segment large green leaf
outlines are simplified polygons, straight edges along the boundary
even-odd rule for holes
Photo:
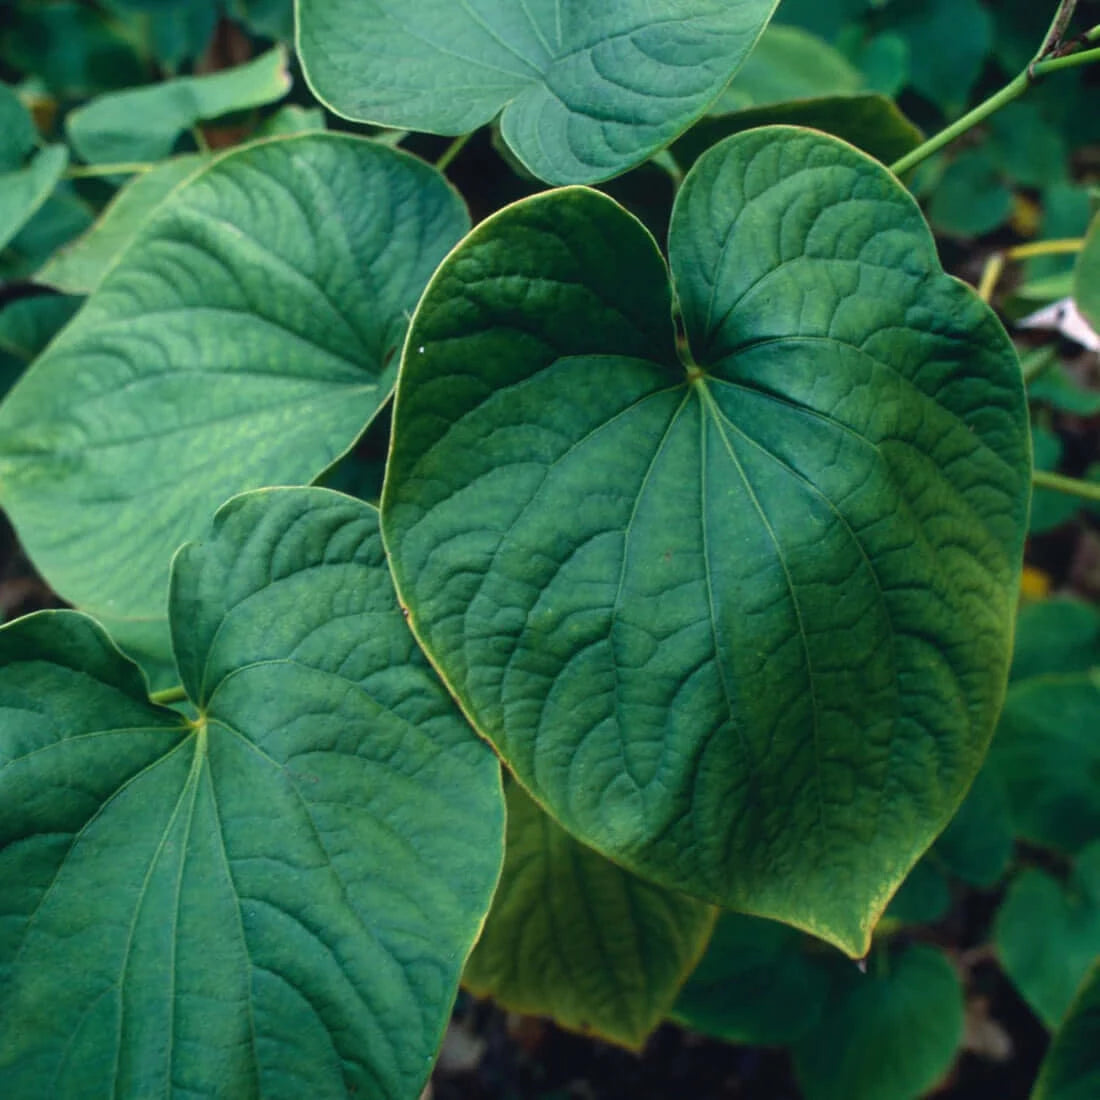
[[[794,1049],[795,1068],[806,1100],[917,1100],[947,1074],[963,1036],[963,993],[957,972],[940,950],[916,943],[896,954],[885,948],[872,960],[870,973],[864,975],[850,965],[846,971],[838,971],[819,1026],[799,1040]]]
[[[1044,1061],[1031,1100],[1094,1100],[1100,1093],[1100,959],[1086,978]]]
[[[132,161],[156,161],[169,155],[179,135],[196,123],[235,111],[267,104],[282,98],[290,88],[286,50],[279,47],[243,65],[203,76],[183,77],[153,85],[106,94],[71,112],[66,119],[66,131],[75,151],[90,163],[112,163]]]
[[[1068,1011],[1077,990],[1094,959],[1100,955],[1100,841],[1085,849],[1079,856],[1068,881],[1064,883],[1039,870],[1028,869],[1015,878],[996,917],[994,939],[1002,965],[1017,989],[1047,1027],[1057,1028]]]
[[[670,1016],[691,1029],[731,1042],[758,1045],[786,1044],[799,1038],[818,1024],[830,987],[831,961],[818,944],[816,951],[806,950],[807,938],[787,925],[726,911],[719,918],[703,958],[681,990]]]
[[[574,841],[513,783],[507,789],[506,857],[501,880],[481,937],[463,975],[463,984],[476,994],[490,996],[516,1011],[550,1016],[567,1028],[595,1034],[638,1050],[669,1010],[684,980],[701,956],[717,915],[712,907],[642,880]]]
[[[0,496],[37,567],[64,597],[93,613],[144,653],[165,652],[164,602],[170,555],[232,493],[262,485],[304,483],[316,477],[354,441],[388,396],[408,315],[432,270],[468,224],[460,198],[422,161],[359,138],[315,134],[266,142],[229,153],[191,179],[152,215],[84,308],[0,406]]]
[[[1090,673],[1073,673],[1032,678],[1010,687],[990,755],[990,766],[1005,784],[1017,833],[1032,842],[1073,853],[1100,837],[1100,685],[1100,668]]]
[[[580,187],[532,197],[487,219],[446,259],[422,298],[405,348],[383,507],[383,528],[410,623],[468,713],[536,799],[583,841],[644,876],[726,906],[789,921],[860,955],[889,896],[958,806],[983,757],[1004,692],[1027,507],[1029,471],[1025,402],[1014,352],[994,316],[963,284],[942,274],[931,237],[911,198],[882,166],[843,143],[813,132],[775,127],[732,137],[699,159],[677,196],[670,237],[671,269],[693,359],[676,354],[668,273],[651,237],[609,198]]]
[[[234,499],[220,511],[208,536],[182,549],[173,573],[172,628],[194,719],[148,702],[141,677],[92,620],[73,612],[41,613],[0,629],[0,1091],[4,1096],[131,1097],[194,1095],[250,1097],[416,1097],[449,1017],[460,971],[492,894],[502,858],[503,805],[496,759],[466,726],[405,629],[385,564],[373,508],[325,490],[267,490]]]
[[[173,189],[202,165],[203,157],[196,155],[172,158],[133,178],[121,189],[88,232],[52,256],[36,276],[36,280],[70,294],[88,294],[95,290],[109,268],[133,240],[142,225]]]
[[[611,4],[553,0],[484,0],[456,5],[452,0],[298,0],[298,46],[306,77],[318,97],[335,112],[360,121],[443,134],[467,133],[499,115],[503,140],[534,175],[551,183],[592,182],[614,176],[637,164],[668,143],[706,110],[750,51],[775,8],[777,0],[619,0]]]

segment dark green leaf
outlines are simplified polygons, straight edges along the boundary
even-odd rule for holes
[[[563,5],[556,0],[483,0],[476,7],[438,0],[298,0],[298,45],[306,77],[318,98],[337,113],[359,121],[446,135],[472,131],[499,116],[503,140],[534,175],[550,183],[596,182],[636,166],[673,139],[705,111],[749,53],[774,10],[777,0],[623,0],[608,5]]]
[[[963,237],[981,236],[992,231],[1007,222],[1012,214],[1014,203],[1013,192],[1004,182],[988,150],[983,148],[963,153],[951,161],[932,193],[928,209],[929,220],[935,228],[946,234]]]
[[[0,413],[0,496],[35,563],[58,592],[103,619],[123,644],[132,638],[147,649],[162,635],[168,562],[177,546],[200,529],[213,509],[234,492],[271,483],[295,484],[312,480],[348,448],[388,397],[407,317],[432,270],[468,224],[459,196],[425,163],[364,139],[320,134],[279,139],[231,152],[192,178],[155,212],[76,318],[7,397]]]
[[[1058,410],[1079,416],[1093,416],[1100,412],[1100,390],[1088,388],[1069,374],[1059,362],[1055,362],[1028,384],[1029,400],[1043,402]]]
[[[1026,870],[1013,881],[995,922],[994,937],[1001,963],[1017,989],[1047,1027],[1053,1029],[1062,1022],[1091,964],[1100,953],[1100,844],[1094,844],[1080,853],[1069,882],[1062,884],[1043,871]]]
[[[981,770],[959,810],[932,850],[935,857],[952,874],[970,884],[981,887],[991,887],[999,881],[1007,869],[1013,855],[1014,843],[1013,823],[1006,789],[999,775],[988,765]]]
[[[1015,648],[1010,674],[1012,680],[1022,680],[1030,677],[1088,671],[1094,667],[1100,667],[1100,610],[1076,599],[1058,598],[1022,607],[1018,615]]]
[[[1070,1009],[1068,1016],[1056,1035],[1044,1061],[1031,1100],[1094,1100],[1100,1092],[1100,960],[1087,976]]]
[[[680,361],[674,341],[669,278],[652,238],[608,198],[578,187],[531,198],[483,222],[443,263],[418,306],[403,361],[382,516],[398,586],[416,632],[477,725],[539,801],[575,836],[644,876],[734,909],[785,919],[861,956],[887,899],[958,806],[983,757],[1002,700],[1015,607],[1030,474],[1024,398],[1015,355],[996,319],[967,287],[941,273],[932,239],[911,198],[885,168],[847,145],[814,132],[774,127],[733,137],[702,156],[679,191],[669,239],[673,278],[694,361]]]
[[[1080,500],[1072,495],[1045,488],[1036,488],[1033,494],[1028,530],[1037,534],[1052,530],[1072,520],[1080,509]],[[1056,470],[1062,460],[1063,446],[1059,436],[1043,427],[1035,426],[1032,431],[1034,469],[1045,471]]]
[[[797,101],[706,118],[695,125],[672,146],[673,155],[682,166],[689,166],[710,147],[730,135],[765,125],[784,124],[817,129],[841,138],[886,163],[892,163],[919,145],[924,136],[901,112],[894,102],[880,94],[839,96]]]
[[[1017,834],[1035,843],[1075,853],[1100,835],[1100,686],[1100,671],[1031,678],[1010,687],[991,751],[990,762],[1005,783]]]
[[[43,349],[56,333],[71,317],[80,304],[78,299],[49,294],[42,294],[19,299],[0,309],[0,396],[4,393],[28,365]]]
[[[719,918],[705,954],[683,988],[671,1014],[674,1020],[696,1031],[731,1042],[759,1045],[785,1044],[794,1041],[817,1025],[830,987],[831,967],[819,946],[816,951],[805,950],[806,937],[788,925],[724,911]]]
[[[506,856],[502,877],[482,934],[464,974],[462,983],[478,995],[489,995],[514,1011],[551,1016],[564,1027],[597,1035],[637,1050],[670,1009],[682,984],[702,954],[717,916],[711,907],[642,880],[574,840],[512,783],[507,790]]]
[[[915,944],[898,953],[872,958],[868,975],[850,967],[838,973],[818,1027],[799,1040],[794,1047],[795,1068],[806,1100],[917,1100],[948,1072],[963,1035],[963,993],[954,967],[940,951],[922,944]]]
[[[0,174],[0,251],[8,244],[40,208],[57,185],[68,163],[68,153],[63,145],[50,145],[37,153],[26,167]]]
[[[272,490],[236,498],[221,510],[204,541],[184,547],[176,563],[172,591],[172,630],[196,718],[151,705],[140,675],[91,620],[73,611],[37,614],[0,629],[0,873],[0,1094],[77,1097],[197,1095],[267,1098],[416,1097],[448,1019],[460,972],[500,871],[503,814],[498,764],[462,720],[408,635],[390,583],[373,509],[323,490]]]
[[[926,857],[916,864],[897,890],[883,916],[884,926],[893,923],[902,925],[929,924],[941,920],[951,907],[951,896],[949,884],[941,868]]]

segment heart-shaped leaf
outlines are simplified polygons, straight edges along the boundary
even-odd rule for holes
[[[1093,1100],[1100,1092],[1100,960],[1098,960],[1083,984],[1064,1023],[1055,1037],[1044,1061],[1031,1100]]]
[[[482,934],[464,973],[463,984],[476,994],[492,996],[508,1008],[525,1013],[551,1016],[564,1027],[596,1034],[636,1051],[671,1008],[683,981],[700,958],[715,923],[713,907],[642,880],[575,841],[513,783],[508,786],[506,856],[501,880]]]
[[[468,224],[461,200],[431,167],[405,154],[348,136],[314,134],[265,142],[227,154],[183,185],[152,215],[79,314],[0,406],[0,497],[37,567],[63,597],[96,615],[124,645],[133,642],[141,652],[166,655],[165,600],[169,561],[175,549],[204,526],[213,510],[235,492],[268,485],[310,482],[348,448],[388,397],[408,316],[431,272]]]
[[[503,806],[497,761],[466,725],[414,645],[394,598],[373,508],[322,489],[253,492],[226,504],[206,539],[183,548],[173,570],[172,629],[194,718],[150,703],[140,674],[90,619],[76,612],[46,612],[0,629],[0,1092],[5,1096],[220,1095],[238,1097],[415,1097],[427,1073],[450,1012],[460,972],[492,894],[502,858]]]
[[[645,877],[733,908],[787,920],[860,955],[889,896],[958,806],[983,757],[1004,693],[1028,500],[1027,414],[1015,353],[995,317],[964,284],[944,275],[916,204],[884,167],[842,142],[811,132],[775,127],[732,137],[698,160],[678,195],[670,236],[671,268],[691,355],[674,341],[669,277],[652,237],[606,196],[578,187],[523,200],[482,223],[444,262],[420,302],[404,354],[382,521],[398,588],[419,638],[476,724],[535,797],[575,836]]]
[[[964,1004],[958,973],[942,952],[928,945],[915,944],[895,953],[885,949],[872,960],[870,973],[864,974],[849,964],[842,970],[836,967],[833,986],[818,1027],[801,1038],[793,1048],[795,1067],[806,1100],[913,1100],[924,1095],[948,1072],[963,1036]]]
[[[1100,677],[1100,669],[1089,673],[1033,677],[1010,688],[990,754],[989,766],[1005,785],[1017,835],[1035,843],[1074,853],[1100,836]]]
[[[482,0],[457,5],[450,0],[298,0],[298,45],[306,77],[318,97],[335,112],[360,121],[443,134],[467,133],[501,114],[501,131],[508,146],[535,176],[552,183],[596,182],[631,168],[671,141],[706,110],[750,51],[777,6],[774,0],[622,0],[609,4],[551,0]]]
[[[994,938],[1001,963],[1020,993],[1048,1028],[1057,1028],[1067,1013],[1078,988],[1094,959],[1100,955],[1100,841],[1081,851],[1067,882],[1061,882],[1041,870],[1027,869],[1013,880],[995,921]]]

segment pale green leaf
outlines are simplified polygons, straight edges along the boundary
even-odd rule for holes
[[[1100,329],[1100,215],[1096,216],[1091,224],[1085,239],[1084,247],[1078,256],[1074,272],[1073,296],[1079,309],[1094,328]]]
[[[172,626],[196,718],[150,704],[140,675],[91,620],[74,611],[37,614],[0,629],[0,1005],[0,1091],[4,1096],[133,1097],[199,1095],[241,1098],[414,1098],[424,1082],[448,1019],[461,969],[495,885],[502,857],[503,807],[497,761],[468,728],[409,637],[389,579],[373,508],[325,490],[289,490],[252,493],[227,503],[202,541],[183,548],[173,571]]]
[[[270,484],[300,484],[314,479],[350,446],[388,397],[407,318],[431,272],[469,223],[460,199],[428,164],[365,139],[318,134],[269,141],[231,152],[194,176],[153,214],[77,316],[8,396],[0,411],[0,497],[37,567],[59,593],[127,636],[138,633],[138,648],[166,647],[163,622],[169,560],[177,547],[201,528],[214,509],[234,492]]]
[[[285,49],[279,47],[241,66],[206,75],[182,77],[143,87],[105,94],[69,113],[66,119],[66,132],[76,153],[90,163],[109,163],[153,161],[169,156],[179,135],[196,124],[235,111],[267,104],[282,98],[291,86]]]
[[[498,116],[504,140],[531,173],[550,183],[594,182],[614,176],[644,161],[704,113],[751,50],[776,6],[776,0],[621,0],[609,5],[549,0],[479,0],[472,4],[441,0],[298,0],[298,47],[306,77],[317,96],[336,113],[360,121],[398,128],[456,135],[474,130]]]
[[[669,1010],[685,978],[701,956],[714,924],[715,912],[710,906],[642,880],[577,842],[540,809],[513,782],[507,789],[506,857],[500,883],[480,939],[463,975],[463,985],[479,996],[491,996],[512,1011],[551,1016],[560,1026],[589,1033],[638,1050]]]
[[[850,146],[817,133],[775,127],[732,137],[700,158],[679,191],[669,241],[676,294],[693,359],[676,354],[668,271],[651,237],[611,199],[580,187],[533,197],[488,218],[445,260],[419,304],[404,354],[382,519],[398,586],[418,636],[475,723],[534,796],[576,837],[641,875],[728,907],[789,921],[860,955],[892,892],[957,809],[985,753],[1005,690],[1030,482],[1026,408],[1015,353],[995,317],[966,286],[942,273],[931,236],[912,199],[886,169]]]

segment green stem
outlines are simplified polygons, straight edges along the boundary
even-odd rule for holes
[[[1033,65],[1061,44],[1077,5],[1077,0],[1061,0],[1061,1],[1040,47],[1032,61]]]
[[[1089,482],[1051,472],[1035,470],[1032,475],[1033,486],[1079,497],[1086,500],[1100,503],[1100,483],[1094,482]]]
[[[179,702],[186,701],[188,697],[183,685],[178,685],[171,688],[165,689],[157,692],[151,693],[150,698],[152,702],[158,705],[164,705]]]
[[[154,163],[146,162],[130,162],[96,165],[79,165],[68,168],[64,174],[67,179],[92,178],[128,174],[140,174],[148,171],[154,167]]]
[[[1033,62],[1002,89],[893,164],[890,169],[899,176],[940,150],[1024,93],[1034,82],[1051,73],[1100,60],[1100,49],[1092,49],[1046,60]],[[1100,39],[1100,24],[1082,37],[1089,42]]]
[[[461,151],[472,136],[473,132],[457,136],[444,151],[436,162],[435,166],[440,172],[444,172]]]

